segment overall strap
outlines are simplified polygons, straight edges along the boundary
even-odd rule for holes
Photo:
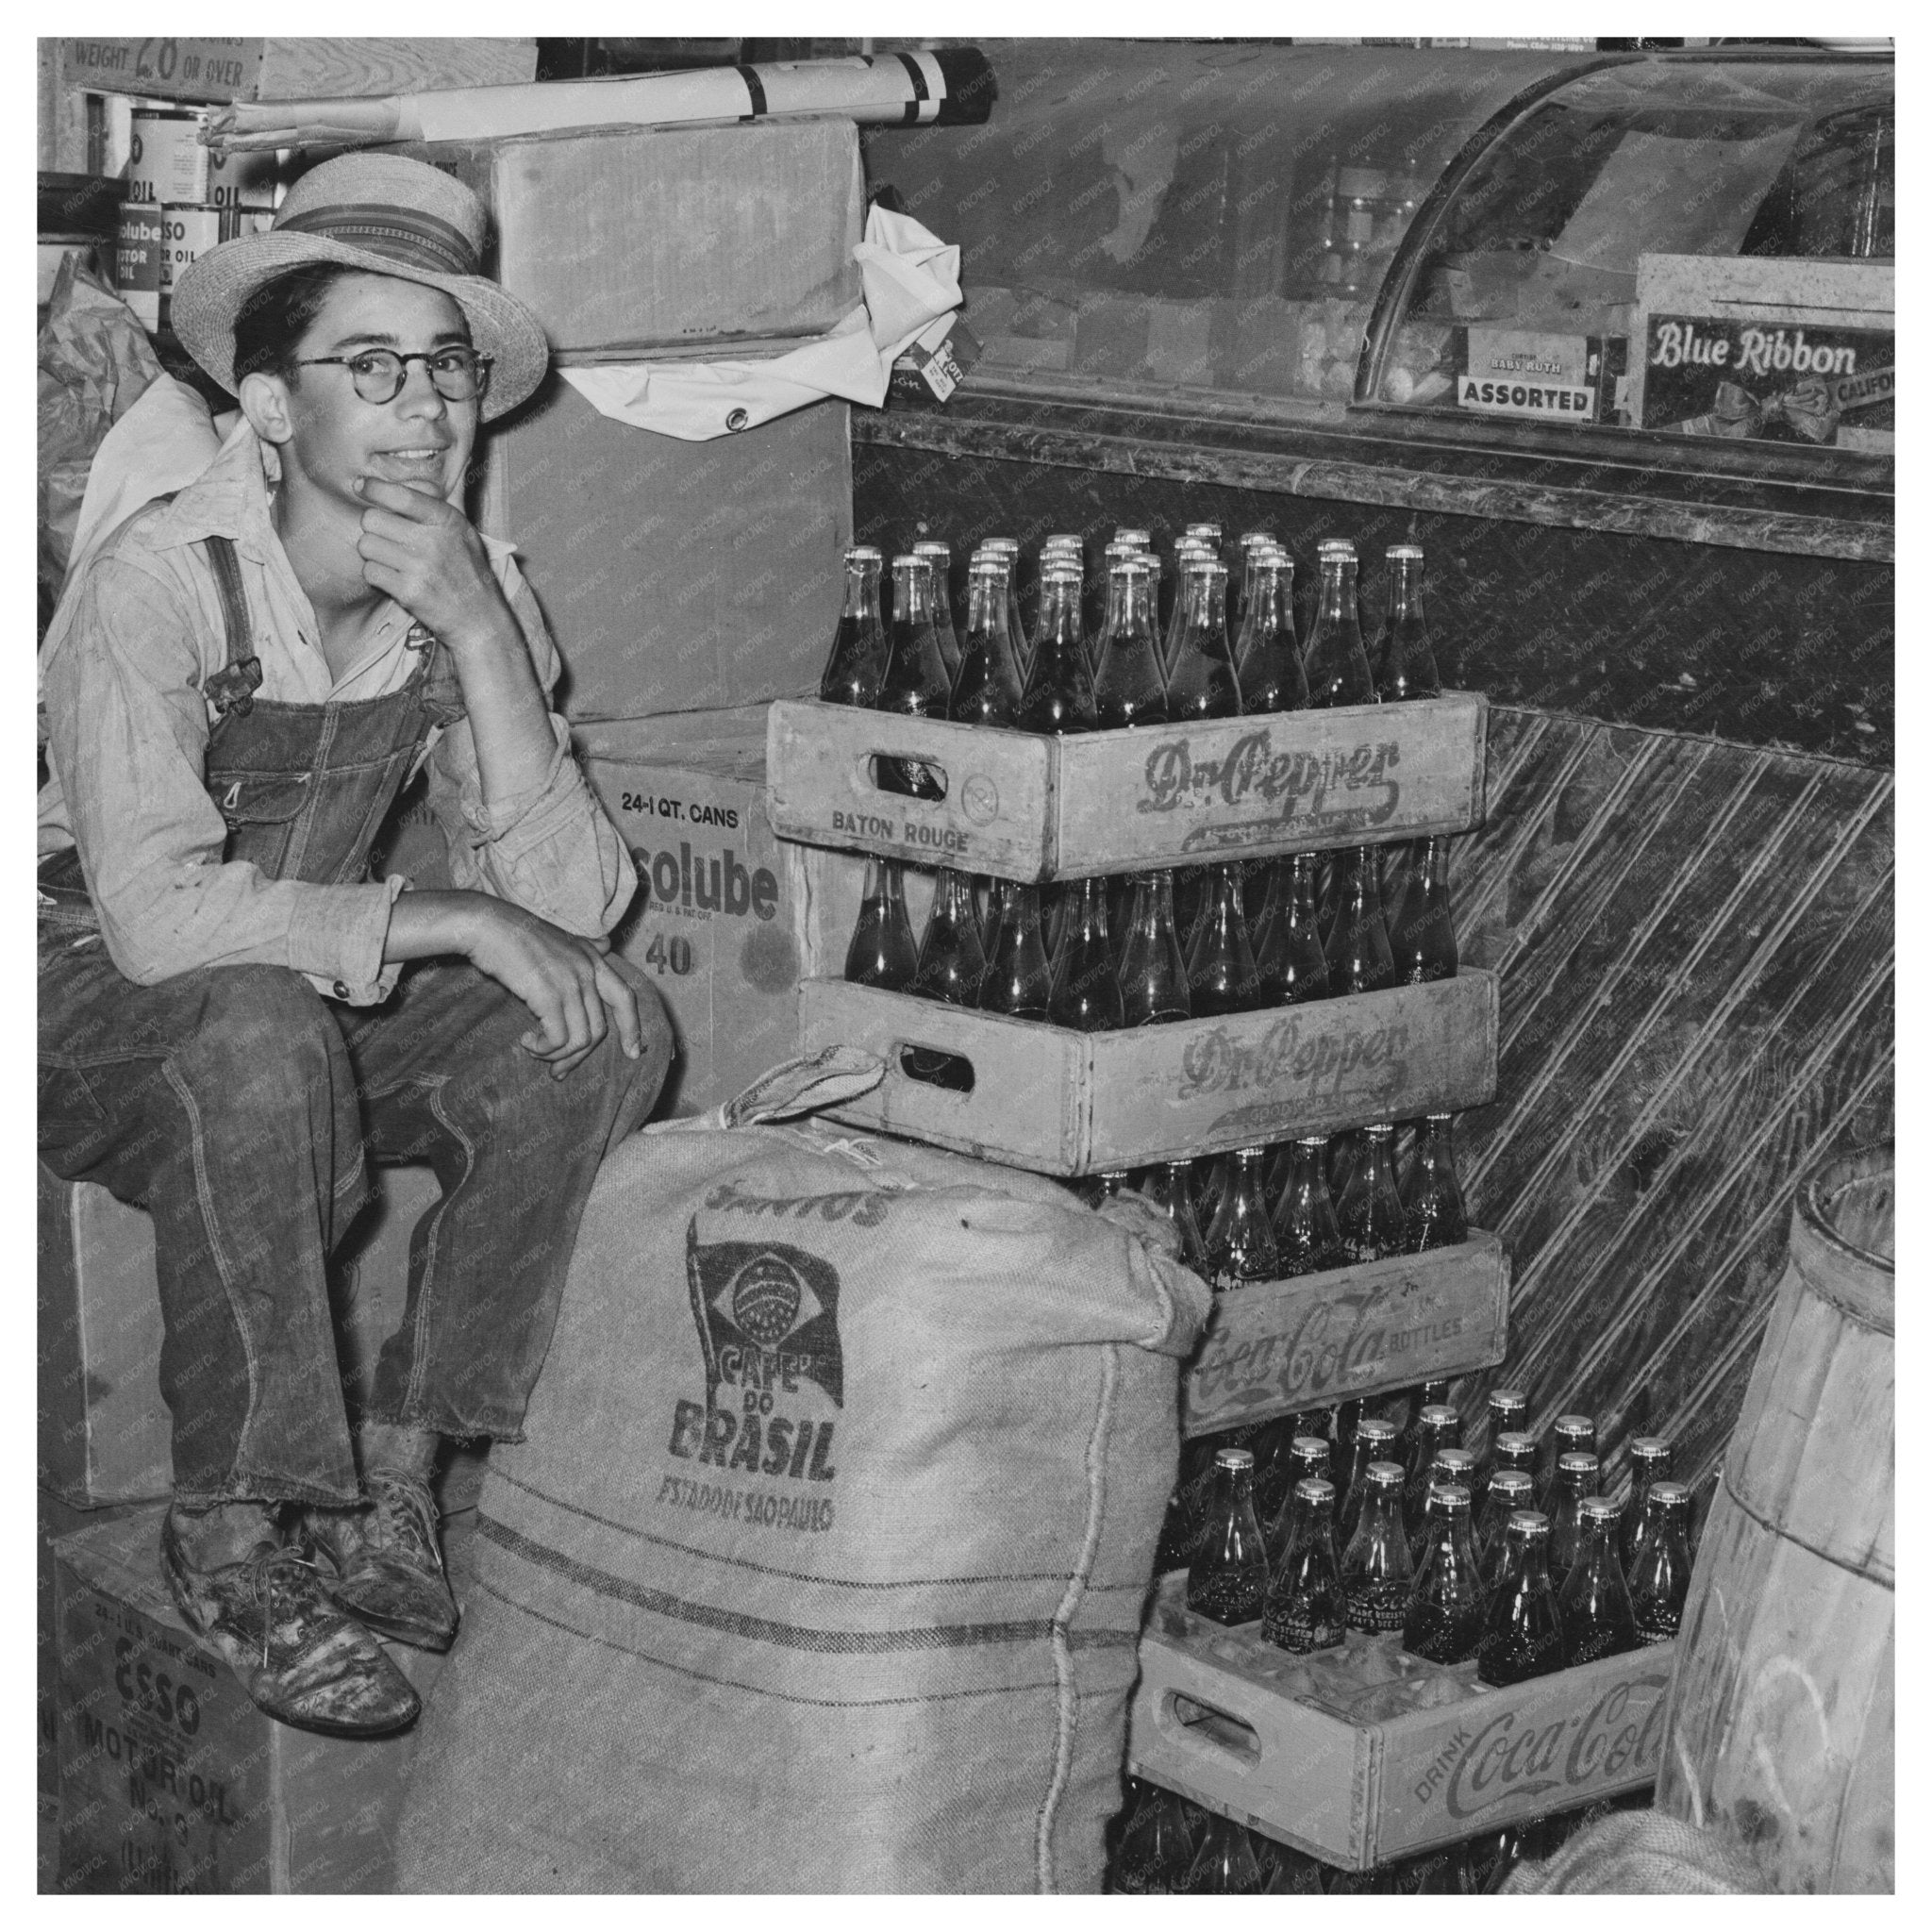
[[[225,638],[225,661],[223,669],[208,676],[203,690],[220,715],[248,716],[253,708],[253,695],[263,680],[259,658],[249,649],[252,641],[245,591],[234,540],[216,533],[205,538],[203,547],[211,567],[223,610]]]

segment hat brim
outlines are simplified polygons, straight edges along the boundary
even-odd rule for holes
[[[541,383],[549,363],[549,343],[533,311],[498,284],[484,277],[439,273],[321,235],[274,230],[228,242],[191,262],[175,282],[171,312],[174,331],[200,367],[232,394],[236,392],[234,324],[241,306],[255,290],[280,274],[308,263],[327,263],[441,289],[456,300],[466,317],[475,347],[492,358],[490,385],[484,396],[481,420],[489,423],[523,403]]]

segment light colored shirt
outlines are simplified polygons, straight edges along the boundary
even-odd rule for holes
[[[412,620],[391,601],[364,654],[336,679],[323,656],[321,628],[271,522],[264,446],[242,422],[203,474],[164,508],[142,510],[107,540],[68,584],[40,663],[51,777],[39,795],[39,854],[77,846],[110,958],[128,978],[146,985],[207,964],[272,963],[305,973],[321,992],[357,1004],[379,1004],[393,987],[401,963],[382,961],[391,905],[406,878],[330,886],[268,878],[252,862],[223,862],[227,825],[204,787],[205,756],[216,714],[202,689],[227,656],[220,595],[200,539],[217,533],[235,541],[262,676],[258,699],[300,703],[375,699],[404,686],[421,658],[405,645]],[[571,757],[568,724],[552,710],[555,753],[543,784],[485,805],[469,721],[432,731],[409,775],[427,762],[427,803],[448,844],[451,884],[507,899],[579,936],[608,932],[636,889],[631,859]],[[545,624],[506,542],[483,536],[492,569],[524,634],[547,699],[561,669]]]

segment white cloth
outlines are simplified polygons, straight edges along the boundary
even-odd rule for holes
[[[563,368],[560,373],[601,414],[625,424],[686,440],[709,440],[754,426],[831,394],[876,408],[884,401],[893,361],[915,340],[937,348],[961,301],[959,246],[943,242],[914,219],[874,207],[869,213],[864,240],[853,249],[861,273],[864,300],[824,334],[786,354],[766,359],[598,364]]]

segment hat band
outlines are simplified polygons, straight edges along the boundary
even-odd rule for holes
[[[312,233],[422,269],[474,276],[481,271],[476,252],[459,230],[431,214],[390,205],[336,205],[307,209],[276,219],[274,231]]]

